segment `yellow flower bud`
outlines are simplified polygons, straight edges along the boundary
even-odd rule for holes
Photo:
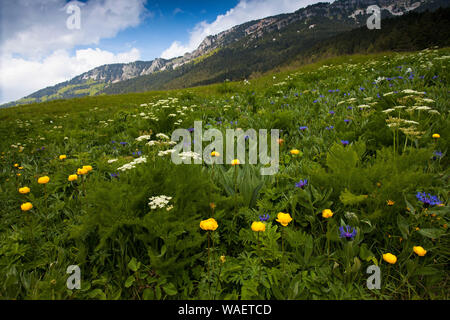
[[[322,211],[322,217],[325,218],[329,218],[333,216],[333,212],[329,209],[326,209]]]
[[[235,159],[231,161],[231,165],[236,166],[234,165],[239,165],[240,163],[239,159]]]
[[[65,155],[60,155],[59,158],[61,160],[63,160],[67,158],[67,156]]]
[[[432,138],[436,139],[440,138],[440,134],[436,133],[432,135]]]
[[[295,155],[297,155],[301,152],[297,149],[292,149],[291,151],[290,149],[290,154]]]
[[[414,245],[413,250],[416,254],[420,256],[424,256],[427,252],[423,247],[419,246],[415,246]]]
[[[25,202],[27,203],[23,203],[21,206],[21,210],[23,211],[27,211],[32,209],[33,207],[33,206],[30,202]]]
[[[75,174],[71,175],[69,175],[68,180],[68,181],[72,182],[70,181],[74,181],[77,180],[78,176]]]
[[[277,217],[276,221],[280,223],[283,226],[287,226],[292,220],[292,218],[289,213],[285,213],[279,212],[277,216]]]
[[[397,261],[397,257],[394,255],[390,253],[385,253],[387,254],[383,254],[383,260],[385,260],[387,262],[391,264],[395,264]]]
[[[41,184],[45,184],[49,182],[50,178],[47,176],[42,176],[44,177],[40,177],[38,180],[38,183]]]
[[[86,166],[81,167],[86,170],[88,172],[92,171],[93,170],[92,166],[88,165]]]
[[[84,175],[88,173],[88,171],[84,168],[78,168],[77,171],[77,175]]]
[[[218,224],[216,220],[214,218],[210,218],[206,220],[202,220],[200,223],[200,228],[206,231],[213,231],[217,229],[218,228]]]
[[[30,188],[28,187],[21,187],[23,188],[19,188],[19,193],[24,194],[26,194],[30,192]]]
[[[253,231],[258,232],[262,232],[260,231],[264,232],[266,228],[266,226],[263,222],[257,221],[256,221],[252,223],[251,228]]]

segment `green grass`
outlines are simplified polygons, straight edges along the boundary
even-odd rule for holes
[[[450,48],[417,52],[343,56],[320,61],[306,66],[290,65],[246,82],[232,82],[186,89],[117,95],[91,96],[0,109],[0,298],[6,299],[449,299],[448,152],[450,131],[448,112]],[[272,176],[260,176],[261,165],[176,165],[159,152],[172,148],[157,133],[171,134],[176,128],[192,128],[195,120],[202,120],[204,128],[216,128],[224,134],[227,129],[282,129],[279,172]],[[81,290],[69,290],[66,286],[68,265],[78,265],[81,270]],[[381,290],[368,290],[366,268],[374,264],[381,268]],[[438,196],[443,205],[426,207],[416,196],[419,191]],[[149,198],[162,195],[171,197],[165,207],[152,209]],[[355,227],[356,237],[350,241],[340,238],[339,226]],[[199,222],[212,217],[219,223],[216,231],[203,231]],[[270,216],[259,236],[250,226],[265,214]],[[67,179],[87,164],[94,169],[71,183]],[[278,212],[289,213],[293,220],[285,227],[276,221]],[[118,169],[140,156],[147,160],[124,172]],[[389,264],[382,258],[387,252],[397,256],[396,264]],[[144,135],[158,142],[151,146],[135,139]],[[427,249],[425,256],[418,256],[413,250],[414,245]],[[43,176],[50,176],[50,182],[43,186],[36,181]],[[21,203],[32,202],[33,209],[22,212]],[[305,178],[308,182],[304,189],[294,185]],[[21,195],[18,189],[26,185],[32,191]],[[326,208],[334,213],[329,219],[321,215]],[[291,155],[290,149],[300,149],[300,155]],[[431,138],[434,133],[440,133],[440,139]],[[411,79],[408,67],[415,73]]]

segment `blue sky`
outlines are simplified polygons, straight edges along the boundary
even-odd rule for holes
[[[0,0],[0,104],[19,99],[41,89],[67,80],[101,65],[113,63],[127,63],[138,60],[148,61],[160,57],[169,59],[195,50],[206,36],[216,34],[241,23],[283,13],[293,12],[310,4],[320,2],[316,0],[224,0],[219,1],[191,0],[78,0]],[[71,28],[69,21],[79,21],[79,28]]]
[[[223,14],[238,4],[240,0],[216,1],[207,1],[203,0],[187,1],[178,0],[174,1],[149,1],[145,4],[145,8],[149,11],[140,25],[119,32],[114,38],[102,39],[98,46],[103,49],[113,52],[121,52],[125,48],[137,47],[140,51],[142,60],[152,60],[155,58],[160,57],[163,51],[170,47],[173,41],[188,42],[189,38],[189,33],[199,22],[204,21],[210,23],[214,21],[219,14]],[[72,50],[91,47],[87,45],[85,46],[79,46]]]

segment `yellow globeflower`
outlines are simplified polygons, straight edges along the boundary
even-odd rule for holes
[[[16,163],[15,165],[14,163],[14,167],[19,167],[19,164]]]
[[[391,264],[395,264],[397,261],[397,257],[394,255],[390,253],[385,253],[387,254],[383,254],[383,260],[385,260],[387,262]]]
[[[266,226],[263,222],[259,221],[256,221],[252,223],[251,228],[253,231],[258,232],[262,232],[260,231],[264,232],[266,228]]]
[[[390,206],[394,205],[396,203],[392,200],[387,200],[387,205]]]
[[[65,155],[60,155],[59,158],[61,160],[63,160],[67,158],[67,156]]]
[[[226,259],[227,258],[223,255],[220,256],[220,261],[223,263],[225,263]]]
[[[27,203],[23,203],[21,206],[21,210],[23,211],[27,211],[32,209],[33,207],[33,206],[30,202],[25,202]]]
[[[23,187],[18,189],[19,193],[24,194],[26,194],[30,192],[30,188],[28,187]]]
[[[21,166],[17,168],[20,170],[22,170],[24,168]]]
[[[77,180],[78,176],[75,174],[71,175],[69,175],[68,180],[68,181],[72,182],[70,181],[74,181]]]
[[[290,149],[290,154],[295,155],[297,155],[301,152],[297,149],[292,149],[291,151]]]
[[[220,155],[220,153],[216,151],[212,151],[214,152],[211,152],[211,156],[214,157],[219,157]]]
[[[424,256],[427,252],[428,251],[423,248],[424,247],[419,246],[415,246],[414,245],[413,250],[416,254],[420,256]]]
[[[279,212],[277,216],[277,217],[276,221],[278,222],[283,226],[287,226],[292,220],[292,218],[289,213],[287,213]]]
[[[49,182],[50,178],[47,176],[42,176],[44,177],[40,177],[38,180],[38,183],[41,184],[45,184]]]
[[[436,133],[432,135],[432,139],[433,138],[437,139],[440,138],[440,134]]]
[[[218,228],[218,224],[216,220],[214,218],[210,218],[206,220],[202,220],[200,223],[200,228],[206,231],[212,230],[213,231],[217,229]]]
[[[333,212],[329,209],[326,209],[322,211],[322,217],[325,218],[329,218],[333,216]]]
[[[88,172],[88,170],[84,168],[78,168],[77,171],[77,175],[86,175]]]
[[[87,170],[87,172],[91,172],[89,171],[93,170],[92,166],[88,165],[87,166],[83,166],[83,169]]]
[[[240,163],[239,159],[235,159],[231,161],[231,165],[236,166],[234,165],[239,165]]]

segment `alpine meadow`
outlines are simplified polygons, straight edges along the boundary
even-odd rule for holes
[[[362,1],[360,7],[347,0],[339,0],[329,4],[319,3],[293,13],[274,16],[272,21],[291,21],[277,29],[267,29],[267,19],[232,28],[236,34],[216,38],[206,50],[173,59],[158,60],[160,70],[144,74],[150,63],[136,62],[134,76],[116,78],[124,64],[98,67],[98,76],[77,77],[0,107],[0,300],[66,300],[70,299],[147,300],[442,300],[450,299],[449,176],[450,10],[438,1],[418,0],[424,10],[410,9],[401,16],[386,16],[385,2],[400,6],[396,0]],[[356,27],[354,18],[342,18],[373,3],[383,7],[380,31],[366,28],[367,14]],[[214,141],[205,139],[207,130],[226,137],[229,132],[244,132],[241,138],[207,148]],[[260,151],[263,139],[270,161],[251,161],[252,152]],[[267,142],[259,134],[252,148],[251,128],[257,133],[267,130]],[[333,5],[341,10],[338,17],[324,12]],[[245,152],[228,154],[239,142]],[[254,37],[252,25],[257,22],[262,34]],[[173,133],[185,128],[183,141]],[[260,174],[271,166],[277,168],[269,174]],[[270,140],[275,130],[279,133],[273,145]],[[172,161],[177,151],[183,162]]]

